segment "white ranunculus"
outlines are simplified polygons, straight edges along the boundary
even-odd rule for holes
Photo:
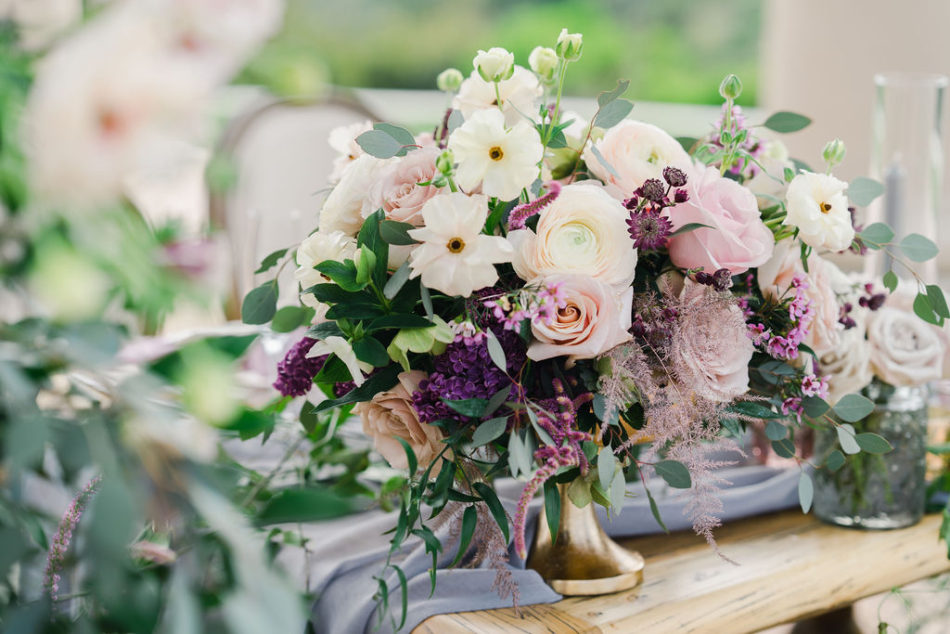
[[[868,318],[868,339],[871,348],[870,359],[874,374],[884,382],[897,386],[920,385],[942,377],[945,350],[944,341],[933,326],[923,321],[912,312],[885,303],[882,308],[872,312]]]
[[[375,182],[384,166],[388,164],[388,160],[382,160],[364,153],[353,161],[344,169],[341,179],[326,199],[320,213],[319,222],[319,230],[325,233],[340,231],[348,235],[355,236],[363,225],[362,208],[370,186]]]
[[[647,179],[654,178],[662,179],[662,170],[669,165],[688,173],[692,172],[692,161],[679,142],[657,126],[639,121],[625,120],[608,130],[601,139],[588,145],[582,156],[589,171],[607,185],[606,190],[619,201],[630,197],[635,189],[641,186]],[[596,148],[603,160],[592,151],[591,145]]]
[[[819,364],[821,374],[828,378],[828,401],[833,405],[844,395],[860,391],[870,383],[873,377],[870,361],[871,348],[866,338],[866,328],[864,316],[856,310],[851,313],[858,325],[840,332],[837,346],[820,357]]]
[[[340,231],[325,232],[317,231],[306,238],[297,248],[296,257],[297,268],[294,275],[296,280],[299,284],[301,291],[316,285],[330,281],[313,267],[326,260],[342,261],[346,259],[353,259],[356,251],[356,243],[353,238]],[[324,320],[328,306],[318,300],[311,294],[301,294],[301,301],[315,310],[314,323]]]
[[[365,380],[364,373],[372,372],[373,366],[358,360],[351,344],[345,339],[339,336],[331,336],[314,344],[307,354],[308,359],[329,354],[333,354],[345,364],[356,386],[362,385]]]
[[[824,248],[834,251],[842,251],[850,246],[855,235],[846,194],[848,184],[830,175],[807,172],[802,172],[789,183],[786,195],[787,216],[783,224],[797,227],[801,241],[814,248]]]
[[[539,46],[534,48],[529,56],[529,66],[544,82],[551,82],[554,78],[558,63],[558,56],[552,48]]]
[[[453,102],[453,108],[460,110],[467,121],[478,110],[498,109],[498,96],[502,99],[501,108],[505,115],[506,124],[510,126],[529,118],[537,121],[539,111],[538,104],[543,93],[543,89],[536,75],[527,69],[516,65],[510,78],[499,82],[497,95],[494,83],[486,81],[475,71],[463,82]]]
[[[582,34],[578,33],[568,33],[567,29],[563,28],[557,40],[556,49],[557,54],[568,61],[575,61],[580,58],[582,52],[583,38]]]
[[[629,213],[621,204],[596,185],[574,184],[564,187],[557,198],[542,211],[535,231],[527,229],[513,231],[507,236],[515,248],[514,267],[519,276],[526,281],[553,275],[581,274],[591,276],[621,292],[633,282],[637,260],[637,252],[627,230],[626,219]]]
[[[492,47],[487,51],[479,50],[473,61],[474,68],[485,82],[497,82],[511,78],[514,68],[514,55],[510,52],[503,48],[497,47]]]
[[[436,83],[439,90],[446,92],[454,92],[458,90],[464,80],[464,76],[462,75],[461,71],[455,68],[447,68],[438,75]]]
[[[365,153],[356,140],[362,133],[372,130],[372,121],[367,120],[337,127],[329,132],[328,142],[332,149],[338,153],[333,162],[333,169],[328,179],[331,184],[339,183],[345,169],[354,161]]]
[[[513,254],[511,245],[505,238],[481,234],[488,211],[488,201],[485,195],[468,196],[459,192],[432,197],[422,208],[424,228],[409,230],[409,236],[422,243],[413,250],[410,256],[411,278],[420,277],[424,285],[451,296],[469,297],[474,291],[493,285],[499,278],[494,264],[510,262]]]
[[[506,130],[504,117],[498,109],[476,111],[465,123],[453,132],[449,139],[448,146],[458,162],[456,181],[459,186],[468,191],[473,191],[481,184],[482,193],[505,200],[516,199],[539,175],[538,163],[543,159],[543,147],[536,129],[524,120]]]

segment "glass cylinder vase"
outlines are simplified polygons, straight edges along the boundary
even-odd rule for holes
[[[943,125],[944,100],[948,79],[945,75],[918,73],[881,73],[874,77],[876,93],[873,117],[871,160],[871,176],[885,185],[885,193],[872,204],[868,211],[867,224],[884,221],[894,230],[898,240],[911,233],[919,233],[937,243],[944,174]],[[891,267],[888,254],[877,252],[867,259],[868,273],[878,277]],[[920,266],[919,273],[930,283],[937,280],[936,260],[932,260]]]
[[[880,435],[894,448],[886,454],[858,453],[847,457],[845,463],[836,472],[824,467],[815,472],[814,512],[819,519],[836,525],[872,529],[892,529],[913,525],[921,519],[924,511],[928,406],[928,390],[927,385],[896,387],[874,381],[864,392],[875,404],[875,409],[867,418],[854,424],[856,433],[870,432]],[[840,448],[836,429],[821,429],[816,432],[815,455],[822,465],[833,450]]]

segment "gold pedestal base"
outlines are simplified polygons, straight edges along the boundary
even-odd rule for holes
[[[553,544],[544,511],[540,517],[534,544],[526,565],[537,571],[556,592],[570,596],[580,596],[604,594],[630,589],[642,582],[644,561],[639,553],[625,549],[609,538],[599,524],[593,502],[582,508],[576,507],[566,495],[566,485],[558,485],[561,496],[561,511],[557,541]]]

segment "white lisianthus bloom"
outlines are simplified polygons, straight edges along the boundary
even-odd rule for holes
[[[313,267],[326,260],[342,261],[346,259],[353,259],[356,252],[356,241],[351,237],[340,231],[325,232],[317,231],[306,238],[297,249],[296,256],[296,262],[298,266],[294,274],[295,280],[300,284],[300,289],[304,290],[318,284],[330,281]],[[301,302],[315,310],[314,323],[324,321],[326,312],[329,307],[315,298],[311,293],[301,294]]]
[[[637,252],[627,230],[626,219],[629,213],[621,204],[596,185],[574,184],[563,187],[558,197],[541,212],[536,232],[527,229],[511,231],[507,236],[515,248],[513,266],[518,275],[526,281],[553,275],[581,274],[591,276],[621,292],[633,282],[637,260]]]
[[[487,109],[498,109],[497,98],[501,98],[501,107],[508,125],[513,125],[528,118],[537,120],[539,101],[543,93],[543,89],[536,75],[527,69],[516,65],[510,78],[497,83],[498,92],[496,92],[494,83],[485,81],[475,71],[463,82],[453,102],[453,108],[460,110],[467,121],[475,111]]]
[[[425,228],[409,230],[409,236],[423,243],[413,250],[410,257],[411,278],[420,277],[424,285],[452,296],[469,297],[474,291],[493,285],[499,277],[494,264],[512,261],[513,248],[505,238],[480,233],[488,214],[487,196],[481,195],[470,196],[455,192],[430,199],[422,209]]]
[[[328,180],[332,184],[338,183],[342,177],[344,170],[354,161],[365,153],[356,140],[362,133],[372,130],[372,121],[367,120],[360,122],[336,127],[329,133],[328,142],[331,148],[337,152],[337,156],[333,162],[333,169]]]
[[[558,63],[558,56],[552,48],[539,46],[534,48],[529,56],[529,66],[544,82],[550,82],[554,79],[555,73]]]
[[[481,184],[483,193],[504,200],[513,200],[538,177],[538,164],[543,158],[543,146],[535,128],[525,121],[520,122],[510,129],[506,129],[504,117],[500,111],[496,109],[476,112],[450,136],[448,146],[459,163],[455,181],[464,189],[471,191]]]
[[[588,145],[583,154],[583,159],[591,173],[605,183],[607,191],[618,200],[629,198],[634,191],[650,178],[662,179],[662,170],[669,165],[688,173],[692,171],[692,161],[679,142],[659,127],[639,121],[625,120],[608,130],[601,139]],[[596,148],[601,157],[593,152],[592,147]]]
[[[362,207],[370,187],[376,180],[384,166],[388,164],[388,160],[382,160],[364,153],[353,161],[344,169],[341,179],[327,198],[321,210],[319,220],[319,231],[326,233],[341,231],[348,235],[355,236],[363,225]]]
[[[824,248],[834,251],[843,251],[851,245],[855,234],[845,192],[848,184],[830,175],[807,172],[802,172],[789,183],[786,196],[787,216],[782,224],[798,227],[801,241],[814,248]]]
[[[473,61],[474,68],[485,82],[497,82],[508,79],[512,76],[514,69],[514,55],[510,52],[503,48],[497,47],[492,47],[487,51],[479,50]]]
[[[358,360],[351,344],[341,336],[331,336],[314,344],[307,354],[308,359],[329,354],[333,354],[345,364],[356,386],[361,386],[365,380],[364,373],[372,372],[373,366]]]

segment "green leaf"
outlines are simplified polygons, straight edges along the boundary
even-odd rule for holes
[[[393,299],[403,287],[408,280],[411,272],[408,259],[396,270],[384,286],[383,293],[386,299]]]
[[[369,249],[360,249],[359,259],[356,265],[356,284],[363,287],[368,284],[376,267],[376,255]]]
[[[561,497],[559,493],[557,485],[551,480],[547,480],[544,484],[543,495],[544,493],[544,506],[547,525],[552,539],[552,543],[556,543],[558,535],[559,529],[561,506]]]
[[[402,369],[397,363],[384,368],[369,378],[360,386],[355,388],[342,397],[324,400],[316,406],[315,411],[320,412],[337,406],[370,400],[375,395],[391,388],[395,385],[397,376]]]
[[[336,322],[328,321],[313,326],[308,329],[306,333],[307,337],[323,340],[331,336],[343,336],[344,334]]]
[[[307,522],[329,519],[347,514],[352,510],[351,502],[328,489],[310,487],[284,489],[278,492],[267,503],[257,516],[256,520],[258,525],[264,525],[284,523]]]
[[[428,288],[421,284],[420,285],[420,298],[427,316],[431,321],[434,315],[431,297]]]
[[[867,398],[859,394],[848,394],[841,398],[833,408],[834,412],[838,417],[847,422],[854,422],[862,420],[870,414],[874,408],[874,403]]]
[[[535,432],[542,443],[549,446],[556,446],[554,441],[545,429],[540,426],[538,420],[536,413],[529,406],[526,411],[532,426]]]
[[[925,322],[935,325],[939,325],[940,321],[940,317],[935,312],[928,295],[918,292],[913,303],[913,309],[916,315]]]
[[[616,465],[616,459],[610,446],[604,446],[599,452],[597,458],[597,465],[599,481],[604,490],[608,490],[614,477]]]
[[[355,139],[359,146],[368,154],[377,158],[386,159],[405,154],[406,150],[403,143],[401,143],[385,131],[374,129],[361,134]]]
[[[692,222],[683,225],[670,234],[672,236],[676,236],[682,234],[702,228],[707,228],[714,229],[714,227],[702,223],[696,222]]]
[[[497,417],[488,420],[480,424],[475,430],[472,437],[473,445],[477,447],[484,445],[500,437],[506,431],[508,417]]]
[[[395,570],[400,584],[401,606],[401,617],[397,626],[395,629],[397,631],[401,630],[405,624],[408,614],[408,584],[406,576],[403,570],[397,565],[390,566]]]
[[[856,440],[854,427],[849,424],[843,424],[836,427],[837,436],[842,449],[845,454],[851,455],[859,453],[861,449]]]
[[[873,179],[863,177],[859,177],[851,181],[846,193],[851,202],[860,207],[866,207],[885,192],[885,188],[883,184]],[[889,242],[893,237],[893,232],[891,232],[891,236],[883,241],[879,240],[873,240],[879,244]],[[876,223],[867,228],[875,227],[884,223]],[[862,230],[862,236],[866,233]],[[885,228],[890,229],[885,224]]]
[[[771,441],[772,450],[780,457],[785,458],[793,458],[795,455],[795,447],[793,442],[788,438],[775,441]]]
[[[362,290],[367,285],[368,279],[360,283],[357,279],[358,272],[356,266],[351,259],[344,262],[332,260],[326,260],[312,267],[330,279],[342,289],[349,292],[354,292]]]
[[[832,472],[836,472],[844,465],[846,460],[844,454],[836,448],[829,455],[825,462],[825,466]]]
[[[489,355],[493,363],[507,375],[507,363],[505,353],[495,334],[490,330],[485,330],[487,348]]]
[[[907,258],[915,262],[924,262],[931,259],[937,255],[938,249],[936,245],[929,239],[919,234],[913,233],[903,238],[898,246]]]
[[[798,494],[799,500],[803,513],[808,513],[812,505],[814,497],[814,485],[810,476],[803,470],[801,473],[798,485]]]
[[[598,106],[602,108],[611,102],[619,98],[628,89],[630,82],[629,80],[618,80],[615,88],[610,91],[605,91],[600,93],[597,98]]]
[[[578,508],[583,508],[592,502],[593,498],[590,483],[587,479],[581,477],[577,477],[568,485],[567,494],[570,501]]]
[[[691,150],[698,140],[696,137],[681,136],[676,138],[676,140],[687,153],[691,151]]]
[[[284,333],[293,331],[302,324],[307,312],[302,306],[286,306],[276,311],[271,323],[271,328],[276,332]]]
[[[472,398],[459,400],[442,399],[444,403],[453,410],[462,415],[469,418],[473,418],[477,419],[483,416],[488,404],[487,399],[479,398]]]
[[[411,132],[403,128],[390,123],[382,122],[374,124],[373,128],[384,132],[388,134],[397,141],[404,145],[414,145],[416,142]]]
[[[620,178],[619,174],[616,170],[603,156],[595,144],[590,144],[589,148],[595,157],[598,161],[610,174],[616,178]]]
[[[863,230],[859,235],[866,244],[880,246],[891,242],[894,237],[894,232],[887,224],[879,222],[870,225]]]
[[[507,399],[511,390],[511,385],[508,385],[497,392],[489,399],[484,412],[483,411],[483,416],[491,416]]]
[[[672,460],[662,460],[654,465],[655,471],[659,475],[672,487],[676,488],[687,489],[691,487],[691,477],[687,468],[680,462]]]
[[[243,322],[247,324],[258,325],[264,324],[270,321],[276,313],[277,292],[276,280],[265,283],[249,292],[243,300],[241,312]]]
[[[655,519],[664,532],[668,534],[669,531],[662,519],[656,502],[649,489],[645,487],[645,489],[648,499],[651,511]]]
[[[892,270],[888,270],[884,275],[882,280],[883,284],[891,293],[895,292],[898,286],[899,280],[896,274]]]
[[[767,128],[780,133],[792,133],[803,129],[811,123],[811,119],[803,115],[787,111],[781,111],[775,113],[768,118],[763,125]]]
[[[477,523],[477,510],[475,506],[467,506],[464,512],[462,519],[459,545],[457,555],[450,565],[450,567],[454,567],[460,563],[468,549],[472,539]]]
[[[608,129],[614,126],[626,118],[633,108],[633,103],[624,99],[616,99],[601,107],[594,120],[594,125],[604,129]]]
[[[408,231],[417,228],[409,223],[401,222],[390,220],[382,220],[379,225],[379,233],[381,239],[391,245],[409,245],[419,243],[408,235]]]
[[[365,332],[369,333],[386,329],[408,329],[427,328],[433,326],[432,322],[425,318],[414,314],[391,314],[376,318],[369,322],[365,327]]]
[[[881,436],[874,433],[866,432],[855,435],[855,440],[862,451],[872,454],[884,454],[890,452],[893,448],[889,442]]]
[[[258,269],[254,271],[254,274],[260,274],[265,272],[277,264],[283,256],[287,253],[288,249],[285,248],[272,252],[263,259]]]
[[[407,457],[408,472],[411,476],[415,474],[418,468],[418,463],[417,458],[413,450],[406,440],[396,435],[396,440],[402,445]]]
[[[802,399],[803,412],[809,417],[813,419],[821,417],[830,410],[830,405],[823,399],[817,396],[807,396]]]
[[[359,360],[377,367],[384,367],[390,363],[390,359],[385,347],[376,338],[369,336],[366,336],[353,342],[352,345],[353,350]]]
[[[769,420],[766,425],[765,432],[769,440],[774,441],[782,440],[788,436],[788,428],[775,420]]]
[[[763,419],[784,419],[784,415],[773,411],[769,408],[762,405],[756,402],[748,401],[740,401],[732,405],[727,411],[730,411],[754,418]]]
[[[926,288],[927,292],[927,296],[934,311],[939,316],[945,318],[950,318],[950,309],[949,309],[942,289],[936,285],[927,285]]]
[[[495,492],[489,485],[483,482],[475,482],[472,486],[475,491],[480,495],[487,505],[503,534],[506,542],[510,539],[508,522],[506,513]]]

